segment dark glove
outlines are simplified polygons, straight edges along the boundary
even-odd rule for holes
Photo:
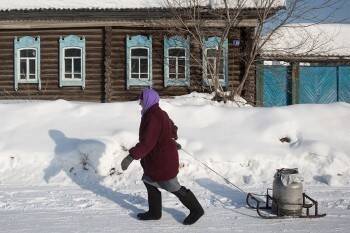
[[[181,144],[180,144],[176,142],[177,150],[181,150],[182,148]]]
[[[134,159],[133,158],[131,155],[128,155],[122,160],[121,165],[122,170],[126,170]]]

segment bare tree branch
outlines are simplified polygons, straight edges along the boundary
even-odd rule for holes
[[[241,96],[244,88],[251,72],[255,65],[256,60],[261,53],[266,44],[276,37],[281,28],[290,27],[291,24],[306,19],[310,21],[312,25],[319,24],[333,16],[335,12],[331,12],[321,17],[317,12],[331,7],[334,9],[341,7],[345,0],[323,0],[318,4],[310,4],[310,0],[288,0],[282,9],[281,4],[282,0],[164,0],[166,6],[180,26],[176,26],[176,31],[190,36],[192,42],[198,45],[202,50],[203,56],[202,60],[196,56],[191,54],[191,58],[198,66],[203,67],[203,73],[207,73],[206,80],[211,90],[215,91],[216,95],[224,99],[234,99],[234,95]],[[241,59],[244,68],[239,85],[237,86],[224,87],[221,82],[223,62],[223,50],[225,41],[229,38],[234,29],[238,28],[240,23],[246,17],[247,7],[251,11],[255,12],[257,18],[257,22],[253,30],[246,28],[249,33]],[[285,48],[286,53],[302,47],[302,45],[309,44],[309,51],[320,49],[326,43],[310,36],[301,39],[300,44],[292,44],[289,48]],[[220,38],[215,49],[215,59],[209,58],[216,62],[209,62],[206,50],[204,38],[215,35]],[[209,19],[223,22],[224,26],[220,25],[215,31],[210,31],[206,24]],[[229,95],[224,94],[227,90]],[[207,68],[202,65],[206,64]],[[202,61],[204,58],[206,62]]]

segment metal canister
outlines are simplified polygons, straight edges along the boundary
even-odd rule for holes
[[[273,187],[273,196],[274,200],[272,203],[272,211],[279,216],[299,216],[302,214],[303,192],[302,178],[300,176],[297,168],[291,169],[281,168],[283,169],[278,169],[274,176]]]

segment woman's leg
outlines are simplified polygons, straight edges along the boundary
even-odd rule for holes
[[[184,219],[183,224],[188,225],[190,225],[194,223],[203,215],[204,215],[204,211],[202,207],[193,193],[188,189],[183,186],[181,186],[181,188],[177,191],[172,194],[176,195],[183,204],[185,206],[190,210],[190,214]]]
[[[143,183],[145,184],[147,191],[148,197],[149,211],[148,211],[144,213],[140,213],[137,215],[138,219],[143,220],[157,220],[161,218],[162,212],[162,205],[161,192],[155,187],[145,182]]]

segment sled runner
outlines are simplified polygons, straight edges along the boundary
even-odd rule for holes
[[[290,169],[286,168],[277,169],[277,171],[274,176],[273,189],[269,188],[265,195],[261,195],[252,193],[248,193],[233,183],[206,164],[196,158],[191,154],[182,148],[181,150],[220,177],[228,184],[230,184],[241,192],[247,194],[246,201],[248,207],[255,209],[260,217],[267,219],[290,218],[292,217],[297,218],[318,218],[326,216],[326,214],[319,214],[318,202],[303,192],[303,185],[302,183],[303,179],[298,172],[297,168]]]
[[[308,218],[317,218],[326,216],[326,214],[318,214],[318,202],[303,192],[303,183],[302,185],[303,178],[299,174],[297,168],[291,169],[281,168],[283,169],[278,169],[274,176],[273,189],[267,189],[266,195],[261,195],[250,193],[247,194],[246,201],[247,205],[251,208],[256,209],[259,216],[266,219],[291,217]],[[265,197],[265,200],[262,200],[261,197]],[[313,208],[314,212],[310,213]],[[271,190],[273,195],[271,195]]]
[[[300,204],[287,203],[290,205],[294,205],[301,208],[300,213],[296,214],[286,215],[282,213],[278,202],[275,198],[270,195],[271,189],[267,189],[266,195],[260,195],[252,193],[247,193],[246,201],[247,205],[251,208],[256,209],[258,215],[263,218],[266,219],[291,218],[289,217],[302,218],[318,218],[326,216],[326,214],[318,214],[318,202],[310,197],[304,193],[302,195],[304,201]],[[261,199],[262,196],[266,198],[266,200]],[[277,208],[272,208],[273,204]],[[312,214],[312,209],[314,210]]]

